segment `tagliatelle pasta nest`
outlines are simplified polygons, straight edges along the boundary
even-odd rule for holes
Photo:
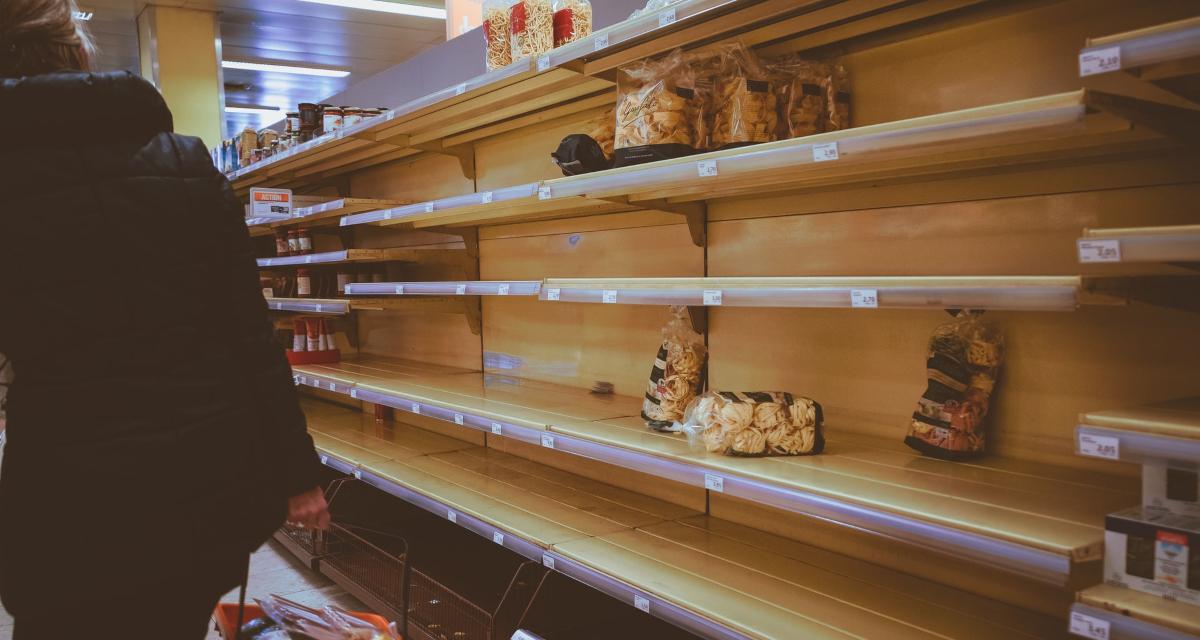
[[[823,450],[824,442],[821,410],[819,404],[809,398],[797,398],[786,392],[708,392],[696,399],[688,409],[684,428],[693,444],[699,443],[709,452],[740,456],[795,455],[817,454]]]
[[[673,316],[663,329],[663,338],[653,366],[643,404],[642,417],[651,428],[668,431],[674,429],[676,423],[682,421],[685,411],[701,388],[706,352],[702,336],[691,327],[686,307],[672,307]]]

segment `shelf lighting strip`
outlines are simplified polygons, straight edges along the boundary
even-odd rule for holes
[[[335,315],[345,315],[349,313],[349,303],[338,301],[324,301],[320,302],[289,299],[275,299],[267,298],[268,309],[279,311]]]
[[[1114,48],[1119,48],[1119,69],[1132,69],[1147,65],[1200,56],[1200,18],[1181,21],[1178,27],[1168,31],[1144,30],[1150,32],[1142,35],[1135,31],[1128,34],[1092,39],[1091,45],[1081,50],[1081,58],[1087,55],[1102,55]]]
[[[358,295],[362,294],[388,296],[395,295],[460,295],[523,296],[537,296],[541,286],[541,281],[445,281],[441,282],[398,282],[376,283],[357,283],[347,284],[345,291],[347,295]]]
[[[1083,237],[1077,240],[1079,263],[1147,263],[1200,262],[1200,224],[1174,227],[1128,229],[1086,229]]]
[[[1073,637],[1102,638],[1109,640],[1195,640],[1195,636],[1118,613],[1080,603],[1074,603],[1071,607],[1071,627],[1079,626],[1081,633],[1073,633]],[[1084,635],[1084,629],[1093,629],[1092,634]]]
[[[325,377],[303,374],[297,383],[348,394],[353,398],[436,419],[619,466],[698,487],[721,486],[725,494],[843,525],[867,530],[922,546],[938,549],[948,554],[1057,585],[1066,585],[1072,564],[1067,556],[1037,549],[915,518],[891,513],[747,477],[714,472],[700,466],[590,441],[543,429],[514,424],[499,417],[473,413],[443,406],[392,392],[382,392],[350,386]]]
[[[365,224],[396,224],[442,211],[459,210],[469,207],[486,206],[492,205],[499,206],[517,200],[531,198],[538,195],[540,183],[528,183],[490,191],[470,193],[431,201],[346,216],[340,220],[340,226],[351,226]]]
[[[1200,440],[1107,428],[1085,424],[1078,424],[1076,428],[1076,454],[1089,457],[1094,457],[1131,462],[1143,462],[1149,460],[1170,460],[1194,463],[1200,463]]]
[[[259,267],[291,266],[296,265],[329,263],[345,261],[349,255],[348,250],[339,250],[341,251],[326,252],[295,256],[286,256],[270,258],[260,258],[256,260]]]

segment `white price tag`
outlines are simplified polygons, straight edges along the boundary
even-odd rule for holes
[[[493,199],[493,193],[490,191],[486,192],[482,192],[480,195],[482,205],[483,204],[487,204],[492,203]]]
[[[634,599],[634,606],[638,609],[646,613],[650,613],[650,601],[646,598],[639,595],[635,595],[633,601]]]
[[[362,476],[362,473],[360,469],[355,469],[353,472],[353,477],[356,479],[361,480]]]
[[[1080,434],[1078,443],[1079,449],[1079,454],[1087,456],[1115,460],[1120,460],[1120,442],[1118,438],[1114,437],[1090,435],[1091,434]]]
[[[608,34],[597,34],[594,39],[594,51],[599,51],[609,46],[609,38]]]
[[[466,295],[467,291],[467,285],[463,284],[457,284],[455,290],[455,295]]]
[[[723,477],[711,474],[705,474],[705,488],[708,490],[718,492],[723,492]]]
[[[305,376],[298,376],[296,379],[296,383],[300,385],[304,385],[307,384],[307,380]]]
[[[1115,239],[1103,240],[1089,240],[1079,239],[1077,243],[1078,254],[1080,263],[1112,263],[1121,261],[1120,241]]]
[[[546,186],[538,188],[538,196],[539,200],[547,200],[552,197],[551,188]]]
[[[541,445],[546,448],[554,449],[555,445],[554,436],[547,434],[543,434],[541,437]]]
[[[452,523],[457,523],[457,515],[454,511],[450,510],[447,513],[447,519]]]
[[[320,304],[316,304],[315,307],[315,313],[319,313],[323,312],[323,309],[324,305]]]
[[[497,288],[497,295],[501,296],[505,296],[509,295],[510,288],[510,284],[500,284]]]
[[[420,414],[420,407],[419,403],[414,402],[410,404],[411,412],[415,414]]]
[[[460,425],[464,425],[464,415],[456,413],[454,415],[454,420],[455,424]]]
[[[551,64],[549,55],[543,54],[538,57],[536,61],[536,68],[538,73],[543,72],[551,68]]]
[[[320,461],[322,465],[328,465],[328,461],[329,459],[327,455],[321,455],[320,457]]]
[[[542,560],[543,565],[549,569],[553,570],[555,567],[554,557],[547,553],[543,553]]]
[[[313,255],[306,255],[305,258],[304,262],[307,264],[311,264],[313,259]]]
[[[492,422],[490,429],[492,434],[498,435],[502,435],[502,427],[500,423]]]
[[[873,289],[851,289],[851,304],[852,308],[878,308],[878,297],[877,290]]]
[[[699,177],[713,177],[718,175],[717,162],[716,160],[706,160],[704,161],[699,161],[697,164],[698,173]]]
[[[403,295],[405,292],[404,285],[396,285],[394,289],[394,293],[397,295]]]
[[[424,209],[425,213],[431,213],[435,211],[435,207],[433,202],[428,202],[424,204]]]
[[[392,210],[385,210],[382,216],[384,220],[388,220],[392,219],[393,215],[393,214]],[[347,220],[343,217],[343,221]]]
[[[559,301],[561,298],[561,289],[557,288],[548,288],[546,291],[546,299],[549,301]]]
[[[829,142],[831,143],[817,144],[813,145],[812,149],[814,162],[834,161],[839,159],[839,152],[837,142]]]
[[[604,290],[602,293],[602,302],[609,304],[615,304],[617,301],[617,290]]]
[[[499,532],[493,532],[493,541],[495,544],[502,545],[504,544],[504,534]]]
[[[704,306],[718,306],[722,305],[722,290],[705,290],[703,293],[703,302]]]
[[[464,94],[467,90],[467,85],[464,83],[455,86],[455,95],[458,96]]]
[[[531,635],[523,630],[519,629],[514,632],[514,633],[509,640],[535,640],[534,636]]]
[[[676,13],[674,8],[671,8],[659,13],[658,18],[658,23],[660,28],[673,24],[676,20]]]
[[[350,396],[353,400],[358,398],[358,394],[357,389],[352,389],[350,392]]]
[[[1095,640],[1109,640],[1110,636],[1110,622],[1078,612],[1072,611],[1070,615],[1069,630],[1072,634]]]
[[[330,382],[326,384],[329,391],[336,391],[336,385],[334,382]]]
[[[273,265],[273,259],[268,258],[264,260],[264,266],[265,266],[269,267]]]
[[[1119,45],[1107,48],[1081,53],[1079,57],[1079,76],[1084,77],[1119,70],[1121,66],[1121,54]]]

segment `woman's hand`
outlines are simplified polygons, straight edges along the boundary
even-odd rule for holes
[[[317,487],[309,491],[289,498],[287,522],[302,528],[311,528],[323,530],[327,528],[330,522],[330,515],[322,487]]]

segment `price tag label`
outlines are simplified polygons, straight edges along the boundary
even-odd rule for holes
[[[546,291],[546,299],[549,301],[557,301],[561,300],[561,289],[557,288],[548,288]]]
[[[454,420],[455,424],[460,425],[464,425],[465,420],[463,414],[454,413]]]
[[[718,492],[723,492],[723,477],[711,474],[705,474],[705,488],[708,490]]]
[[[544,566],[551,570],[555,569],[555,564],[553,556],[547,553],[543,553],[542,560]]]
[[[405,285],[397,285],[394,287],[394,291],[396,295],[403,295],[405,291],[404,286]]]
[[[617,301],[617,290],[604,290],[602,293],[602,302],[609,304],[615,304]]]
[[[458,96],[464,94],[467,90],[467,85],[464,83],[455,86],[455,95]]]
[[[362,476],[362,473],[360,469],[355,469],[353,472],[353,477],[356,479],[361,480]]]
[[[1072,634],[1095,640],[1109,640],[1110,636],[1110,622],[1078,612],[1072,611],[1070,615],[1069,630]]]
[[[358,393],[357,389],[352,389],[350,392],[350,396],[353,400],[358,398]]]
[[[608,47],[609,45],[609,37],[607,33],[596,35],[594,39],[594,51],[599,51]]]
[[[388,220],[392,219],[393,215],[393,214],[392,210],[385,210],[382,215],[382,216],[384,220]],[[347,220],[343,217],[343,221]]]
[[[539,200],[547,200],[552,197],[551,188],[546,186],[538,188],[538,196]]]
[[[703,293],[703,302],[704,306],[718,306],[722,305],[722,290],[705,290]]]
[[[535,637],[524,631],[519,629],[511,636],[510,640],[535,640]]]
[[[658,14],[658,23],[660,28],[673,24],[676,20],[676,10],[673,8],[663,11]]]
[[[321,304],[316,304],[315,307],[315,313],[319,313],[323,312],[323,305]]]
[[[509,295],[510,288],[510,284],[500,284],[497,288],[497,295],[501,296],[505,296]]]
[[[320,457],[320,461],[322,465],[328,465],[329,457],[326,455],[321,455]]]
[[[818,144],[812,146],[814,162],[821,162],[839,160],[839,154],[838,145],[835,141],[830,143]]]
[[[277,216],[290,216],[292,212],[292,191],[287,189],[272,189],[255,187],[250,190],[251,208],[252,217]]]
[[[877,290],[873,289],[851,289],[851,304],[852,308],[878,308],[878,297]]]
[[[313,256],[311,255],[306,255],[305,258],[304,262],[307,264],[311,264],[313,260]]]
[[[434,212],[435,207],[433,202],[428,202],[424,204],[424,210],[426,213],[430,213]]]
[[[331,391],[336,391],[336,384],[333,382],[329,382],[327,385],[328,390]]]
[[[495,544],[502,545],[504,544],[504,534],[499,532],[493,532],[493,541]]]
[[[457,523],[457,514],[451,510],[447,510],[447,519],[452,523]]]
[[[1115,71],[1121,69],[1121,54],[1119,46],[1080,53],[1079,57],[1079,72],[1081,77]]]
[[[415,414],[420,414],[420,407],[419,403],[414,402],[410,404],[411,412]]]
[[[713,177],[718,175],[717,162],[716,160],[705,160],[697,163],[698,173],[699,177]]]
[[[264,260],[264,266],[265,266],[269,267],[273,265],[273,259],[268,258]]]
[[[482,192],[480,196],[482,204],[487,204],[492,203],[493,199],[493,193],[489,191],[487,192]]]
[[[1120,241],[1115,239],[1103,240],[1089,240],[1079,239],[1077,243],[1078,254],[1080,263],[1112,263],[1121,261]]]
[[[497,435],[502,435],[502,426],[500,423],[492,422],[490,428],[491,433]]]
[[[551,68],[550,56],[545,54],[538,56],[536,63],[536,68],[538,73],[543,72]]]
[[[297,376],[296,379],[296,383],[300,385],[304,385],[308,383],[307,382],[306,377],[302,376]]]
[[[541,445],[546,448],[554,449],[555,445],[554,436],[547,434],[543,434],[541,437]]]
[[[1079,449],[1079,453],[1086,456],[1102,458],[1112,460],[1120,460],[1120,442],[1118,438],[1114,437],[1090,435],[1091,434],[1080,434],[1078,443]]]
[[[648,613],[650,612],[650,601],[645,597],[639,595],[635,595],[633,600],[634,602],[634,606],[641,611]]]
[[[466,295],[467,291],[467,285],[463,284],[457,284],[455,290],[455,295]]]

